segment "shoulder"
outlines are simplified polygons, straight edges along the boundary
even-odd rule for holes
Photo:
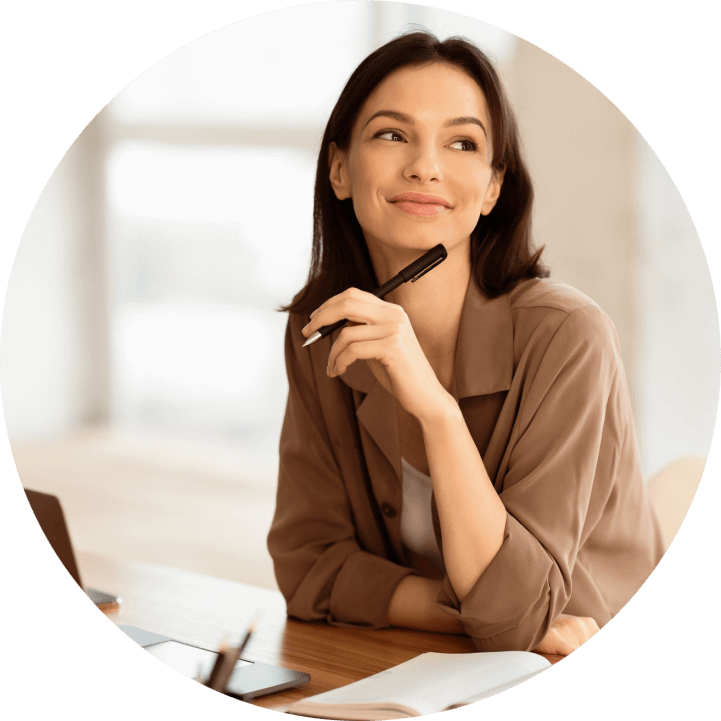
[[[562,356],[572,353],[573,349],[602,353],[613,365],[621,358],[615,326],[609,316],[587,295],[565,283],[548,279],[534,279],[520,283],[509,295],[509,305],[512,314],[516,349],[551,351]]]
[[[566,314],[588,306],[592,306],[600,310],[597,304],[587,295],[567,284],[559,281],[545,278],[522,281],[509,294],[509,303],[512,311],[518,309],[545,308],[549,310],[556,310]]]

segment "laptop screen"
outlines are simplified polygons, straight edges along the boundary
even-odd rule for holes
[[[67,570],[78,584],[82,587],[79,571],[75,559],[63,512],[58,498],[53,495],[28,489],[24,489],[31,507],[41,528],[53,549]]]

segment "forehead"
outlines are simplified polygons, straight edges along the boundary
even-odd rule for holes
[[[388,75],[374,90],[364,103],[358,118],[362,126],[371,115],[380,110],[393,110],[407,113],[421,120],[446,120],[450,118],[472,115],[484,120],[487,128],[488,112],[485,96],[475,79],[465,71],[455,66],[438,63],[421,66],[410,66],[399,69]]]

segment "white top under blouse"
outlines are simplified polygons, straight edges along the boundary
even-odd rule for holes
[[[419,471],[402,458],[402,469],[403,473],[402,488],[401,535],[404,546],[409,549],[429,563],[435,572],[436,577],[442,578],[445,572],[445,567],[434,533],[431,510],[432,482],[431,477]]]

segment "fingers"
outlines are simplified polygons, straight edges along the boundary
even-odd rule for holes
[[[402,307],[382,300],[371,294],[355,288],[351,288],[329,299],[311,314],[311,320],[302,330],[303,336],[308,337],[324,326],[329,326],[346,318],[350,322],[342,330],[332,348],[328,359],[327,374],[331,377],[342,374],[352,362],[360,358],[382,360],[392,346],[367,345],[351,348],[361,342],[377,341],[400,335],[410,323]]]
[[[592,617],[577,617],[563,614],[557,618],[539,646],[534,650],[541,653],[568,655],[584,643],[599,630],[597,622]]]
[[[347,303],[357,302],[364,303],[381,300],[370,294],[355,288],[350,288],[345,291],[337,295],[330,298],[310,314],[311,321],[315,320],[320,313],[325,313],[327,318],[327,312],[330,308],[337,307],[339,303]]]
[[[600,630],[600,629],[597,623],[593,618],[588,617],[584,617],[581,619],[584,623],[584,635],[583,640],[580,642],[583,643]]]
[[[364,300],[368,300],[368,297],[372,298],[376,300],[381,300],[371,294],[352,287],[345,291],[330,298],[310,314],[310,318],[313,319],[321,310],[325,309],[341,300],[352,299],[363,301]]]
[[[598,625],[594,619],[590,617],[576,617],[570,616],[567,621],[569,636],[572,636],[578,646],[584,643],[599,630]]]
[[[307,337],[322,327],[334,324],[340,320],[345,319],[362,324],[368,324],[390,322],[401,319],[406,314],[400,306],[384,301],[369,293],[354,288],[350,288],[342,293],[328,300],[311,314],[311,320],[302,330],[303,335]]]
[[[579,646],[573,640],[568,638],[562,631],[555,632],[555,649],[554,653],[565,656],[569,655]]]
[[[541,642],[532,650],[538,653],[567,656],[575,649],[568,641],[560,631],[558,627],[554,623]]]
[[[396,343],[402,329],[398,324],[385,324],[383,325],[360,325],[343,328],[338,338],[332,348],[329,356],[327,373],[331,377],[342,374],[354,361],[361,359],[369,360],[374,359],[384,362]]]

